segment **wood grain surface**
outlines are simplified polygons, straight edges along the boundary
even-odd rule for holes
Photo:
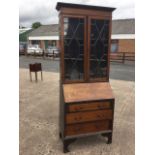
[[[108,109],[112,108],[112,104],[108,101],[103,101],[99,102],[87,102],[80,104],[79,103],[71,105],[68,105],[67,110],[69,112],[75,112],[84,111],[99,110],[104,109]]]
[[[65,130],[65,134],[66,136],[71,135],[81,134],[85,133],[94,132],[107,130],[111,130],[110,126],[111,122],[107,120],[103,120],[101,121],[91,122],[87,123],[83,123],[72,125],[67,125],[66,129]]]
[[[86,83],[70,84],[63,84],[63,88],[64,94],[65,103],[77,102],[84,101],[102,100],[107,99],[114,99],[114,97],[110,84],[107,82],[98,82],[96,83]]]
[[[99,120],[103,120],[108,119],[112,120],[113,116],[113,111],[110,109],[106,110],[98,110],[90,112],[82,112],[74,113],[70,113],[66,115],[66,123],[69,124],[83,122],[94,121]]]

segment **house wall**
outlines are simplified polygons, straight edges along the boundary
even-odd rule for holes
[[[58,39],[56,42],[56,47],[59,48],[60,46],[60,41]]]
[[[45,41],[51,42],[53,40],[39,40],[39,44],[40,48],[45,49]],[[58,40],[56,40],[56,47],[59,48],[60,46],[60,41]],[[32,40],[28,40],[28,43],[31,44],[32,44]],[[49,42],[49,44],[50,44],[50,43]]]
[[[135,39],[119,39],[118,42],[118,48],[117,52],[130,52],[134,53],[135,51]],[[43,49],[45,49],[45,41],[43,40],[41,40],[39,45],[41,45],[39,46]],[[60,46],[60,42],[58,39],[56,42],[56,47],[59,48]],[[33,43],[31,42],[33,41],[29,40],[29,44]],[[113,40],[112,38],[112,41],[116,41],[116,39]]]
[[[32,41],[30,40],[28,40],[28,44],[32,44]]]
[[[119,39],[118,42],[118,52],[135,52],[135,39]]]
[[[43,40],[41,40],[40,43],[40,47],[41,49],[45,49],[45,44]]]

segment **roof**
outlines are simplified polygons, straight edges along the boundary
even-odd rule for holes
[[[33,30],[29,35],[30,36],[57,36],[58,34],[58,24],[53,24],[51,25],[43,25],[38,28]]]
[[[23,33],[32,29],[33,28],[20,28],[19,30],[19,34]]]
[[[56,8],[58,11],[63,7],[68,8],[76,8],[85,9],[89,9],[93,10],[91,9],[96,10],[107,11],[111,11],[111,12],[115,10],[117,8],[107,7],[96,6],[88,5],[83,5],[79,4],[67,3],[58,2]]]
[[[112,23],[112,32],[113,36],[115,33],[115,35],[119,34],[117,35],[124,34],[135,34],[135,19],[121,19],[117,20],[113,20]],[[58,24],[55,24],[51,25],[43,25],[29,33],[29,36],[33,37],[34,35],[34,37],[39,36],[39,37],[42,36],[58,36],[59,34],[58,29],[59,31],[59,27]]]
[[[112,34],[135,34],[135,19],[121,19],[117,20],[113,20],[112,23]]]

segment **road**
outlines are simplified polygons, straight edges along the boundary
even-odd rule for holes
[[[135,81],[135,65],[130,63],[123,64],[119,63],[111,63],[110,68],[110,79],[124,80],[127,81]],[[52,72],[59,72],[59,60],[57,59],[54,60],[50,59],[37,58],[31,57],[20,56],[19,61],[19,67],[22,68],[28,68],[28,64],[31,63],[40,62],[42,63],[43,71]]]

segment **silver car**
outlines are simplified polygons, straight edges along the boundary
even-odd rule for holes
[[[32,44],[28,45],[27,50],[27,54],[35,54],[39,55],[43,54],[43,50],[40,48],[38,44],[30,45]]]
[[[46,50],[45,55],[48,56],[52,56],[56,57],[59,56],[59,49],[57,47],[49,46]]]

